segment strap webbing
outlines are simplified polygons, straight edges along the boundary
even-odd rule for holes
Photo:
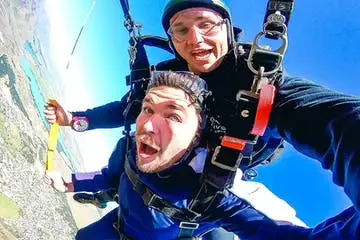
[[[134,190],[139,193],[145,205],[153,208],[165,214],[171,218],[179,220],[185,222],[192,222],[199,218],[200,214],[185,208],[180,208],[174,205],[168,201],[164,199],[155,193],[146,185],[141,181],[138,175],[131,168],[127,159],[125,161],[125,171],[130,180],[133,185]]]
[[[124,15],[125,19],[131,19],[131,17],[129,11],[129,5],[128,0],[120,0],[120,1]]]
[[[59,124],[56,122],[52,124],[50,128],[49,136],[47,148],[47,152],[46,159],[45,170],[50,171],[52,171],[54,167],[54,163],[53,158],[54,160],[54,154],[56,150],[58,138]],[[57,106],[58,106],[58,102],[53,98],[49,99],[49,101],[52,105]]]
[[[215,198],[219,192],[219,188],[212,186],[212,184],[204,178],[201,186],[199,191],[193,201],[190,207],[190,209],[196,212],[203,213],[207,211],[212,204],[215,199]]]
[[[199,224],[197,223],[185,222],[181,222],[179,226],[180,230],[177,239],[182,240],[189,240],[198,239],[193,237],[194,233],[194,232],[199,226]]]
[[[267,4],[267,7],[264,19],[264,23],[265,25],[267,21],[268,23],[268,18],[272,13],[273,15],[276,11],[280,11],[280,12],[285,18],[285,23],[286,27],[288,26],[291,14],[293,10],[294,6],[294,0],[269,0]],[[283,30],[281,25],[274,23],[270,23],[272,24],[267,25],[265,30],[270,31],[277,31],[281,32]],[[276,39],[279,37],[275,35],[271,35],[267,34],[266,37],[272,39]]]

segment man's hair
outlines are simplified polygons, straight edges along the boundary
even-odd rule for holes
[[[183,90],[189,97],[192,104],[195,108],[199,116],[199,127],[201,130],[204,126],[204,122],[205,117],[204,116],[205,106],[204,106],[206,98],[211,94],[207,89],[207,84],[203,79],[196,75],[190,72],[182,71],[175,72],[171,71],[153,71],[146,93],[152,88],[157,87],[164,86]]]

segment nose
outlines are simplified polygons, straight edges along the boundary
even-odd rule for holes
[[[202,34],[201,34],[199,30],[196,26],[192,26],[189,30],[187,37],[187,42],[190,44],[197,44],[201,42],[203,42],[204,39]]]
[[[150,118],[146,120],[143,126],[144,131],[146,131],[148,133],[157,134],[159,133],[159,129],[162,124],[164,124],[163,121],[162,117],[158,114],[153,114]]]

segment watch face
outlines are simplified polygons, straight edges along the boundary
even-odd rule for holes
[[[72,127],[75,131],[80,132],[82,132],[88,129],[89,125],[89,123],[86,117],[74,117],[73,120]]]

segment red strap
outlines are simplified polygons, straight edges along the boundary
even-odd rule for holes
[[[256,114],[253,128],[250,133],[254,135],[262,136],[264,133],[266,129],[269,120],[272,107],[274,101],[275,93],[275,86],[270,84],[266,84],[260,91],[259,101]]]
[[[246,140],[244,140],[237,138],[228,136],[224,136],[221,141],[221,145],[225,147],[226,147],[238,150],[243,150],[244,147],[246,143]]]

